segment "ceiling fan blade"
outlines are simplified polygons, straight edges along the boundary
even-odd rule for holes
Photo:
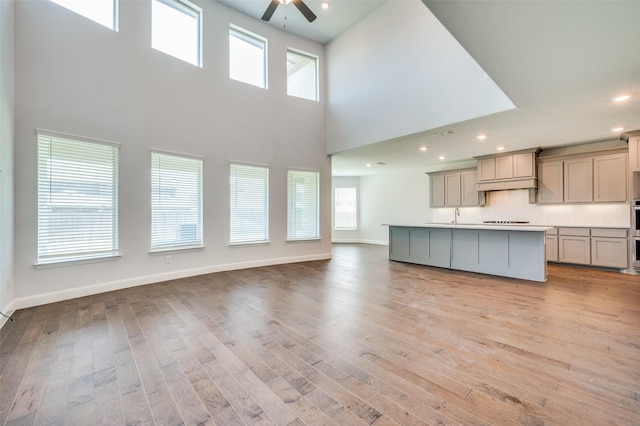
[[[313,22],[316,18],[316,16],[302,0],[293,0],[293,3],[305,17],[309,22]]]
[[[271,18],[276,9],[280,2],[277,0],[272,0],[271,2],[264,13],[261,19],[265,21],[269,21]]]

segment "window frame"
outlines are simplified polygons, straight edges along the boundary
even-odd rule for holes
[[[203,41],[203,9],[187,0],[151,0],[151,9],[150,13],[151,19],[151,47],[155,50],[163,53],[172,57],[201,68],[203,67],[202,47]],[[196,18],[197,26],[197,32],[196,49],[197,61],[194,63],[184,58],[176,56],[172,53],[166,51],[154,46],[154,31],[153,29],[154,25],[153,6],[155,2],[162,4],[179,12]]]
[[[334,225],[333,229],[336,231],[351,231],[358,230],[358,188],[355,186],[341,186],[334,188],[334,201],[333,205],[334,221]],[[338,222],[337,218],[338,210],[337,208],[338,204],[338,190],[353,190],[354,194],[353,204],[354,208],[354,212],[347,212],[353,215],[353,220],[355,224],[353,227],[338,227]]]
[[[229,24],[228,41],[228,49],[229,79],[253,86],[268,90],[268,39],[238,26],[233,24]],[[232,77],[231,44],[231,37],[233,36],[257,47],[262,47],[262,85],[258,85],[248,81]]]
[[[237,162],[230,162],[229,165],[229,245],[234,246],[239,245],[266,244],[270,243],[270,186],[270,167],[266,165]],[[266,181],[263,181],[265,192],[261,194],[266,203],[262,212],[263,216],[263,222],[265,227],[262,231],[264,238],[258,239],[233,239],[234,224],[233,221],[234,206],[233,199],[234,195],[233,176],[233,167],[261,169],[266,173]]]
[[[204,242],[204,160],[202,157],[191,155],[160,150],[152,149],[150,152],[151,165],[150,170],[151,177],[150,194],[150,217],[151,221],[150,226],[151,235],[150,242],[150,254],[186,250],[201,249],[205,247]],[[153,196],[154,186],[154,155],[168,157],[178,158],[182,160],[191,160],[199,162],[199,167],[198,176],[199,182],[195,185],[198,189],[198,201],[196,217],[197,233],[197,238],[195,243],[191,242],[180,244],[175,242],[170,244],[158,244],[154,245],[154,200]],[[162,188],[158,188],[159,192]]]
[[[68,264],[96,262],[121,258],[119,251],[119,143],[37,129],[36,134],[36,154],[37,158],[36,177],[36,203],[37,209],[36,226],[36,261],[34,265],[37,269],[50,267],[63,266]],[[111,157],[110,174],[101,176],[110,178],[111,182],[107,188],[111,201],[110,215],[111,226],[107,233],[97,233],[104,238],[110,234],[110,246],[105,245],[101,250],[94,249],[95,254],[86,254],[86,245],[84,252],[77,252],[80,245],[76,245],[76,251],[58,251],[47,255],[43,247],[50,240],[54,243],[59,242],[52,238],[48,240],[42,237],[45,206],[41,202],[41,198],[46,197],[47,193],[50,200],[54,195],[52,190],[56,185],[56,180],[51,178],[51,169],[49,169],[49,178],[43,175],[43,163],[47,155],[41,150],[49,149],[48,157],[52,159],[51,144],[55,141],[64,143],[69,142],[66,147],[58,148],[67,153],[72,152],[74,157],[83,160],[78,155],[81,151],[70,146],[74,144],[86,144],[87,150],[92,145],[94,150],[98,146],[112,148],[107,155],[96,157],[105,161]],[[75,171],[76,178],[95,176],[95,165],[89,164],[91,159],[96,159],[95,152],[91,153],[86,152],[85,157],[85,163],[79,162],[79,166]],[[75,208],[83,210],[81,217],[86,217],[88,208],[81,205]],[[92,181],[95,187],[99,188],[99,181]],[[58,178],[58,184],[64,184],[64,179]],[[68,171],[73,169],[67,165],[63,169]],[[75,190],[60,191],[72,194]],[[66,198],[62,201],[70,202],[72,198]],[[42,144],[50,143],[48,147],[43,148]],[[69,208],[64,206],[64,202],[59,202],[63,208]],[[41,193],[41,188],[45,188],[45,193]],[[96,201],[89,198],[86,202]],[[69,232],[65,230],[64,234],[68,236]],[[78,179],[71,182],[77,183]]]
[[[321,240],[320,217],[320,180],[321,176],[319,170],[302,169],[294,168],[289,168],[287,171],[287,233],[286,242]],[[294,178],[300,178],[311,174],[315,175],[315,211],[313,212],[315,216],[315,232],[311,235],[296,236],[298,232],[297,228],[292,228],[295,224],[296,218],[292,218],[292,214],[295,210],[291,205],[297,203],[297,198],[292,198],[292,194],[295,195],[295,188],[291,188],[292,174],[298,174]],[[303,199],[301,202],[306,203]]]
[[[288,47],[286,51],[287,63],[287,95],[293,97],[318,102],[320,101],[320,85],[319,74],[320,70],[319,65],[319,56],[294,48]],[[290,79],[288,63],[288,56],[290,53],[295,55],[313,60],[315,75],[314,85],[315,84],[314,98],[310,98],[290,93],[289,87]]]

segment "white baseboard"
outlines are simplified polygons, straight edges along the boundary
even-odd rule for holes
[[[378,240],[374,240],[352,239],[334,239],[333,238],[332,243],[341,244],[364,244],[383,245],[387,246],[388,242],[386,241]]]
[[[14,305],[14,301],[11,301],[7,306],[3,306],[1,310],[2,312],[3,313],[10,317],[12,316],[16,309]],[[0,328],[2,328],[5,324],[5,323],[9,322],[9,319],[3,316],[0,316]]]
[[[103,293],[116,290],[171,280],[218,272],[284,264],[320,260],[326,260],[331,258],[331,253],[281,258],[264,259],[252,261],[215,265],[204,267],[136,277],[91,285],[19,298],[14,299],[9,306],[13,311],[56,302]]]

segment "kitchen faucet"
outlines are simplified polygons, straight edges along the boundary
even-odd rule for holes
[[[457,226],[457,217],[460,216],[460,212],[458,207],[456,207],[454,211],[454,226]]]

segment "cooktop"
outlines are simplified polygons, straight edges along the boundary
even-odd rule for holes
[[[503,221],[487,220],[488,221],[483,221],[483,223],[490,224],[527,224],[530,222],[528,221],[511,221],[507,220]]]

